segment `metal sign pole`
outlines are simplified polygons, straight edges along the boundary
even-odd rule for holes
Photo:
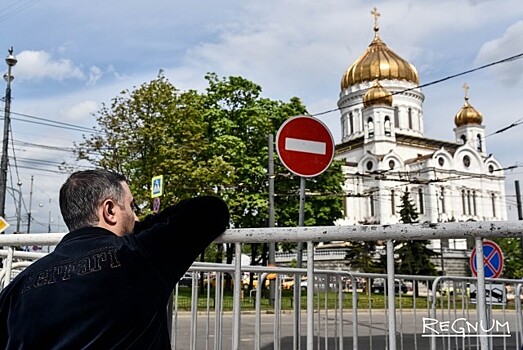
[[[300,350],[300,344],[301,306],[301,279],[299,275],[295,275],[294,284],[294,310],[295,314],[294,331],[294,350]],[[306,177],[300,177],[299,215],[299,219],[298,226],[304,226],[304,213],[305,197]],[[297,252],[297,267],[300,268],[302,267],[303,255],[303,243],[298,241]],[[314,281],[307,281],[308,284]],[[309,294],[307,296],[309,299]]]

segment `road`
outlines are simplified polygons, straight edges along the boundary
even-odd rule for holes
[[[431,332],[426,328],[423,332],[423,316],[428,317],[425,310],[415,312],[411,310],[403,310],[397,313],[396,338],[396,348],[412,350],[417,349],[429,349],[431,340],[428,336]],[[291,312],[282,313],[278,327],[274,327],[275,319],[275,314],[261,314],[260,349],[265,350],[281,349],[285,350],[294,348],[293,342],[294,324],[295,315]],[[389,341],[387,334],[387,320],[384,310],[372,310],[369,314],[367,310],[358,312],[358,331],[357,348],[365,350],[370,349],[386,349]],[[214,349],[215,340],[222,344],[221,350],[232,350],[232,314],[226,313],[221,321],[222,331],[216,337],[214,318],[212,314],[208,319],[204,314],[199,314],[197,321],[197,331],[191,341],[196,342],[195,350]],[[336,344],[338,328],[336,324],[336,317],[333,312],[329,314],[314,314],[314,337],[312,341],[315,350],[328,349],[339,349],[341,344]],[[504,315],[500,313],[494,313],[492,318],[493,324],[505,324],[504,330],[505,336],[489,337],[493,350],[504,349],[517,349],[517,335],[515,329],[515,316],[512,312]],[[190,313],[181,313],[173,321],[173,332],[174,338],[173,349],[180,350],[190,350],[191,338],[190,328],[191,324]],[[255,340],[256,319],[254,313],[241,314],[240,333],[240,349],[255,349]],[[476,349],[477,337],[456,337],[437,338],[437,349]],[[352,312],[344,311],[343,330],[343,349],[354,349]],[[307,344],[306,332],[307,328],[306,321],[307,315],[303,313],[301,317],[300,349],[307,349]],[[473,324],[475,320],[475,315],[470,315],[468,322]],[[279,340],[274,338],[274,334],[279,334]],[[209,337],[204,336],[208,333]]]

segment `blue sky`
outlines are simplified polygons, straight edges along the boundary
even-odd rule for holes
[[[21,181],[24,218],[29,208],[30,177],[34,176],[31,212],[35,218],[31,232],[47,231],[50,216],[52,231],[65,231],[58,209],[58,190],[65,176],[47,170],[56,170],[56,163],[73,160],[67,151],[62,150],[82,140],[82,132],[46,126],[37,117],[89,128],[96,124],[93,114],[123,90],[151,81],[161,68],[171,82],[180,89],[204,89],[206,72],[214,72],[221,76],[242,76],[262,86],[264,97],[285,101],[294,96],[300,97],[313,115],[317,114],[329,127],[336,141],[340,140],[340,112],[321,113],[336,109],[342,74],[366,49],[373,37],[371,8],[378,7],[380,36],[390,48],[416,66],[422,85],[518,54],[523,53],[523,8],[518,0],[363,1],[351,0],[178,1],[174,0],[126,1],[4,0],[0,6],[0,55],[13,45],[19,63],[13,68],[12,99],[12,136],[17,168],[12,159],[8,187]],[[454,141],[453,118],[463,104],[463,83],[469,84],[470,103],[483,114],[487,135],[523,119],[523,59],[488,68],[426,87],[424,107],[425,137]],[[486,137],[486,147],[504,166],[523,165],[522,126],[517,126],[503,133]],[[507,172],[507,195],[514,195],[514,181],[520,179],[523,167]],[[6,215],[12,225],[16,225],[13,197],[7,194]],[[515,197],[509,197],[509,218],[516,219]]]

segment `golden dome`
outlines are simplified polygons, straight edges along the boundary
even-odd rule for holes
[[[350,66],[344,74],[341,80],[341,89],[343,90],[355,84],[363,82],[375,80],[376,79],[383,80],[387,79],[392,80],[405,80],[419,85],[419,80],[417,71],[415,67],[392,51],[387,46],[380,38],[378,34],[379,30],[377,23],[377,18],[379,15],[375,7],[371,12],[375,17],[375,23],[374,28],[375,34],[373,39],[366,51]]]
[[[364,107],[367,107],[375,105],[383,105],[392,106],[392,95],[389,91],[382,87],[378,80],[375,81],[372,87],[368,89],[363,98]]]
[[[472,124],[481,125],[483,118],[482,114],[479,112],[472,106],[468,103],[469,98],[467,94],[468,87],[466,83],[464,86],[465,92],[465,102],[463,106],[460,110],[455,116],[454,121],[456,126],[459,127],[465,125]]]

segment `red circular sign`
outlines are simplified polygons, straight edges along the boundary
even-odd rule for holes
[[[285,167],[297,175],[304,177],[313,177],[318,175],[325,171],[331,164],[334,154],[334,143],[332,135],[329,129],[319,120],[310,116],[295,116],[285,121],[280,127],[276,136],[277,150],[280,159]]]
[[[483,243],[484,265],[484,276],[487,278],[497,278],[501,275],[503,268],[504,263],[503,262],[504,257],[500,247],[495,242],[488,240],[484,240]],[[474,276],[477,277],[476,251],[476,247],[472,251],[469,262],[471,270]]]
[[[153,210],[156,214],[157,213],[160,211],[160,199],[159,197],[155,197],[153,200]]]

